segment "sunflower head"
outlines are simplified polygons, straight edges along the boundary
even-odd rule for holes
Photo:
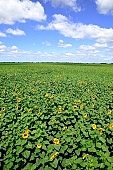
[[[4,107],[3,106],[1,110],[4,111],[7,109]]]
[[[58,156],[59,152],[55,152],[55,154],[53,154],[50,158],[50,160],[52,160]]]
[[[96,124],[92,124],[92,128],[95,129],[96,129]]]
[[[17,102],[20,102],[21,100],[21,98],[17,98]]]
[[[74,105],[73,108],[75,111],[77,109],[77,105]]]
[[[83,113],[83,117],[86,118],[87,116],[86,112],[84,115]]]
[[[67,128],[67,126],[65,126],[61,129],[64,130],[68,129]]]
[[[112,112],[112,110],[108,110],[107,114],[108,113],[109,116]]]
[[[37,148],[41,148],[42,146],[43,145],[39,143],[38,145],[37,143]]]
[[[98,131],[101,132],[104,130],[102,128],[98,128]]]
[[[111,129],[113,128],[113,124],[112,122],[109,126],[110,130]]]
[[[55,123],[57,121],[54,119],[52,119],[52,122]]]
[[[55,144],[59,144],[59,139],[55,138],[54,137],[53,143]]]
[[[50,95],[47,93],[46,92],[45,97],[48,97]]]
[[[23,135],[22,133],[22,136],[24,139],[28,138],[28,133],[24,133]]]

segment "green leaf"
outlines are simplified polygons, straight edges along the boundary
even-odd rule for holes
[[[42,164],[44,164],[48,162],[49,160],[48,156],[45,156],[41,161]]]
[[[32,144],[29,140],[28,143],[26,146],[26,148],[31,149],[32,148]]]
[[[56,157],[53,162],[50,163],[53,168],[57,168],[58,164],[58,161]]]
[[[103,142],[104,143],[105,143],[105,139],[103,137],[99,137],[99,140]]]
[[[60,149],[61,145],[59,143],[58,145],[54,145],[54,147],[58,152]]]
[[[25,149],[21,146],[17,146],[16,151],[17,149],[16,153],[18,154],[20,153]]]
[[[62,162],[62,166],[65,167],[67,162],[67,159],[64,158]]]
[[[68,146],[69,145],[65,145],[60,148],[64,151],[67,150]]]
[[[41,161],[42,159],[37,158],[36,161],[36,167],[38,167],[41,163]]]
[[[68,148],[67,152],[72,153],[73,149],[74,148]]]
[[[42,152],[40,155],[41,158],[43,159],[45,156],[45,152]]]
[[[81,149],[79,149],[74,152],[79,156],[80,154]]]
[[[28,159],[30,155],[30,151],[26,151],[28,150],[25,151],[21,154],[25,157],[24,158]]]
[[[96,147],[99,148],[101,148],[101,143],[96,143]]]
[[[87,151],[92,152],[96,152],[96,149],[93,147],[87,149],[89,150]]]
[[[33,170],[37,167],[36,166],[34,163],[34,167],[32,163],[27,163],[27,165],[21,170]]]
[[[12,169],[13,164],[14,163],[10,162],[8,164],[4,166],[4,170],[7,170]]]
[[[44,170],[53,170],[53,168],[48,166],[49,165],[45,166]]]
[[[78,136],[76,139],[77,142],[81,141],[81,136]]]
[[[107,151],[108,149],[106,146],[102,145],[102,149],[103,151]]]
[[[81,159],[83,158],[79,158],[75,160],[74,163],[79,164],[80,165],[83,160]]]

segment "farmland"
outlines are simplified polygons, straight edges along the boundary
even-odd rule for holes
[[[56,63],[0,63],[0,98],[1,144],[1,165],[3,170],[36,170],[93,170],[113,170],[113,64],[78,64]]]

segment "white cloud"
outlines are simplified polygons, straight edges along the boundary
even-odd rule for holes
[[[107,43],[102,44],[104,43],[100,44],[102,43],[96,43],[95,42],[94,47],[101,48],[107,48],[108,47]]]
[[[97,10],[100,12],[98,13],[105,14],[109,13],[113,14],[113,0],[96,0]]]
[[[0,24],[13,24],[17,21],[20,22],[24,22],[28,19],[38,21],[45,20],[46,18],[46,16],[44,12],[44,8],[42,6],[39,2],[33,2],[29,0],[21,0],[23,1],[17,0],[0,0]]]
[[[0,31],[0,37],[6,37],[6,34]]]
[[[113,49],[111,43],[110,45],[109,43],[107,48],[100,47],[102,48],[95,47],[95,44],[91,45],[83,45],[79,46],[77,50],[74,52],[66,51],[62,53],[63,52],[53,52],[55,51],[47,52],[46,51],[44,52],[39,51],[23,50],[19,49],[18,47],[14,45],[10,47],[11,46],[7,46],[1,42],[0,43],[0,61],[21,61],[19,62],[24,61],[43,61],[47,62],[47,61],[51,62],[49,61],[58,62],[56,61],[68,62],[96,62],[94,63],[103,62],[109,62],[109,63],[113,62]],[[63,41],[62,39],[61,42]]]
[[[65,48],[72,47],[72,45],[70,44],[65,44],[63,40],[59,40],[58,45],[58,47]]]
[[[76,1],[78,0],[45,0],[45,2],[46,2],[50,1],[52,5],[52,6],[56,7],[60,6],[58,7],[69,7],[73,9],[75,11],[80,11],[81,10],[80,6],[79,8]]]
[[[42,43],[42,44],[48,46],[52,46],[50,45],[52,44],[47,41],[43,42]]]
[[[104,43],[106,44],[104,44],[96,43],[92,45],[80,45],[77,50],[76,53],[77,56],[81,58],[80,59],[83,61],[85,61],[90,62],[88,61],[97,62],[113,62],[113,50],[110,48],[113,47],[109,44]]]
[[[18,29],[14,30],[10,28],[9,27],[6,31],[6,33],[7,33],[19,36],[25,35],[25,32],[17,28]]]
[[[74,56],[74,54],[72,53],[67,52],[65,55],[68,56]]]
[[[78,48],[81,50],[89,51],[94,50],[95,50],[95,47],[88,45],[82,45]]]
[[[0,43],[0,51],[1,53],[5,51],[7,48],[1,41]]]
[[[60,14],[54,14],[53,17],[54,18],[52,22],[51,22],[46,26],[42,25],[38,25],[37,28],[37,29],[44,30],[56,30],[58,31],[66,37],[68,37],[78,39],[89,38],[94,39],[98,42],[100,43],[104,43],[113,41],[113,28],[102,28],[97,25],[93,25],[91,24],[87,25],[80,23],[76,23],[72,22],[66,17]]]
[[[12,46],[11,49],[14,50],[18,50],[18,47],[16,46]]]

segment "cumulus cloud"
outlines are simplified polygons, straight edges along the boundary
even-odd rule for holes
[[[26,22],[27,18],[28,19],[36,21],[41,21],[46,19],[46,15],[45,15],[43,6],[38,2],[33,2],[29,0],[0,0],[0,24],[14,24],[16,21],[21,22]]]
[[[94,46],[94,47],[101,48],[107,48],[108,47],[107,43],[101,43],[103,44],[99,43],[95,43]]]
[[[82,45],[78,48],[81,50],[89,51],[94,50],[95,50],[95,47],[90,45]]]
[[[7,33],[19,36],[25,35],[25,32],[17,28],[18,29],[14,30],[10,28],[9,27],[6,31],[6,33]]]
[[[50,1],[52,5],[52,6],[57,7],[69,7],[73,9],[75,11],[80,11],[81,9],[77,4],[77,0],[45,0],[45,2],[46,2]]]
[[[42,30],[56,30],[58,31],[66,37],[68,37],[78,39],[89,38],[94,39],[98,42],[104,43],[113,41],[113,28],[102,28],[97,25],[93,25],[91,24],[87,25],[80,23],[75,23],[69,20],[67,17],[60,14],[54,14],[53,17],[53,21],[51,22],[46,26],[42,25],[38,25],[37,28],[37,29]]]
[[[50,45],[52,44],[47,41],[43,42],[42,43],[42,44],[48,46],[52,46]]]
[[[72,47],[72,45],[70,44],[65,44],[63,40],[59,40],[58,45],[58,47],[65,48]]]
[[[14,50],[18,50],[18,47],[16,46],[12,46],[11,49]]]
[[[0,53],[4,52],[7,48],[1,41],[0,44]]]
[[[96,43],[92,45],[80,45],[77,50],[76,52],[76,56],[80,57],[82,61],[85,61],[90,62],[88,61],[97,62],[113,62],[113,51],[111,47],[113,47],[109,44],[105,43],[102,44],[100,43]]]
[[[6,37],[6,34],[0,31],[0,37]]]
[[[74,54],[72,53],[67,52],[65,55],[68,56],[74,56]]]
[[[98,0],[94,1],[96,2],[98,12],[102,14],[106,14],[111,13],[113,16],[113,0]]]

